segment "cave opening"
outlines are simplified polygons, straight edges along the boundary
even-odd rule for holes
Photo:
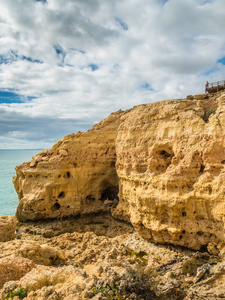
[[[108,199],[109,200],[115,200],[113,199],[119,200],[118,195],[119,191],[119,187],[117,186],[108,186],[104,189],[103,190],[101,194],[101,199],[99,200],[104,201]]]
[[[206,167],[202,164],[201,163],[200,169],[200,173],[203,173],[205,168]]]
[[[174,155],[172,154],[171,154],[164,150],[162,150],[162,152],[161,150],[159,154],[166,159],[169,158],[170,158]]]
[[[65,197],[65,193],[63,191],[59,193],[58,198],[64,198]]]
[[[60,209],[60,207],[61,207],[59,203],[56,202],[51,208],[52,211],[56,211]]]

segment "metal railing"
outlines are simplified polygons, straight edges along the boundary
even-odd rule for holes
[[[210,83],[206,83],[206,87],[211,87],[216,86],[225,85],[225,80],[221,80],[223,81],[219,81]]]
[[[224,90],[225,88],[225,80],[221,80],[223,81],[219,81],[210,83],[207,81],[205,87],[205,92],[211,93],[221,91],[219,90]]]

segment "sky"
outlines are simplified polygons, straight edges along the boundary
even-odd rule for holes
[[[183,98],[191,94],[203,93],[206,81],[212,82],[225,79],[225,9],[224,0],[77,0],[1,0],[0,5],[0,149],[40,149],[49,148],[64,135],[89,129],[97,122],[106,117],[112,112],[131,108],[136,105],[169,99]]]

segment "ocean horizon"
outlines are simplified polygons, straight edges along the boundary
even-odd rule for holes
[[[43,149],[0,149],[0,206],[0,215],[15,215],[16,209],[19,202],[17,194],[14,188],[13,181],[12,183],[13,178],[16,174],[15,167],[19,165],[32,159],[32,157]]]

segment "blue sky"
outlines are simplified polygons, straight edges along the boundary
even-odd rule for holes
[[[225,80],[225,9],[224,0],[104,0],[45,0],[0,0],[0,149],[33,148],[49,148],[64,135],[88,129],[94,124],[114,111],[127,109],[139,104],[175,98],[184,98],[188,95],[204,92],[205,81]]]

